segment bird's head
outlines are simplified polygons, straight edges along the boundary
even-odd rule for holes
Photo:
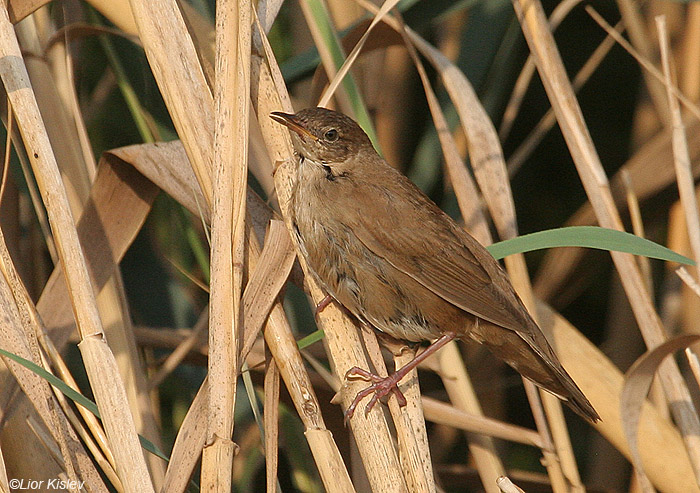
[[[304,109],[294,114],[274,112],[269,116],[274,120],[288,127],[292,132],[293,142],[295,149],[302,157],[322,166],[333,166],[349,161],[367,151],[375,152],[369,138],[356,122],[343,114],[323,108],[317,107]]]

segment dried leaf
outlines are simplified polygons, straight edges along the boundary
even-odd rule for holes
[[[639,358],[635,362],[626,373],[624,386],[621,393],[620,402],[621,418],[626,438],[629,445],[632,459],[639,482],[645,492],[653,491],[651,483],[645,473],[637,441],[637,432],[643,405],[656,372],[665,359],[678,350],[686,347],[700,340],[700,335],[684,335],[669,340],[647,352]],[[683,406],[682,401],[674,405]],[[694,412],[691,408],[690,412]]]
[[[243,298],[243,310],[246,322],[244,330],[241,354],[241,361],[245,359],[255,339],[288,277],[296,257],[291,240],[282,221],[272,219],[263,249],[246,287]]]

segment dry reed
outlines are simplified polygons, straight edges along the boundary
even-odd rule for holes
[[[34,306],[28,285],[35,282],[13,252],[19,238],[0,231],[0,302],[3,314],[0,348],[47,368],[76,389],[75,363],[62,358],[74,330],[91,390],[100,411],[101,422],[80,405],[77,411],[43,379],[4,355],[0,399],[5,428],[0,441],[0,489],[8,490],[15,478],[79,480],[94,490],[185,492],[199,464],[202,489],[224,491],[245,487],[246,466],[260,460],[265,491],[276,491],[283,477],[294,476],[298,489],[335,491],[437,491],[445,480],[442,458],[462,430],[468,444],[457,460],[471,463],[485,492],[522,491],[508,476],[526,489],[498,442],[520,443],[543,461],[548,485],[554,492],[585,491],[589,477],[578,470],[582,456],[557,399],[526,384],[535,430],[507,422],[502,402],[495,406],[480,388],[479,370],[454,343],[404,381],[408,406],[400,407],[394,396],[367,415],[357,412],[345,429],[340,416],[363,383],[341,381],[353,365],[388,372],[380,344],[333,303],[317,316],[325,347],[304,349],[310,364],[305,365],[294,334],[299,328],[283,305],[284,293],[293,282],[307,291],[312,307],[325,296],[297,258],[287,210],[296,160],[287,131],[269,119],[269,112],[295,110],[269,37],[282,1],[217,0],[215,24],[187,3],[165,0],[119,2],[94,0],[89,3],[119,29],[138,38],[179,140],[134,145],[108,151],[95,164],[85,106],[72,69],[82,61],[67,39],[74,10],[67,8],[64,32],[41,2],[12,2],[0,9],[0,74],[9,100],[7,126],[25,170],[29,193],[43,228],[43,251],[56,252]],[[579,3],[564,2],[548,22],[538,0],[512,0],[531,54],[516,84],[501,127],[501,137],[510,134],[536,70],[553,107],[510,161],[522,171],[545,132],[558,123],[590,203],[568,219],[571,224],[594,223],[623,230],[620,206],[629,207],[637,235],[650,230],[643,204],[665,187],[679,190],[679,213],[672,215],[669,241],[697,260],[700,251],[696,177],[700,174],[696,100],[700,92],[696,44],[700,10],[689,4],[682,44],[669,46],[663,29],[658,49],[641,10],[629,0],[618,1],[622,22],[615,31],[591,10],[608,35],[575,78],[576,88],[591,78],[615,42],[623,44],[640,60],[656,126],[669,129],[639,148],[617,177],[608,180],[551,32]],[[491,223],[500,240],[518,236],[518,218],[502,144],[490,118],[460,65],[402,20],[391,0],[379,6],[359,0],[352,7],[375,17],[357,23],[344,40],[332,24],[349,3],[303,0],[282,14],[310,37],[322,60],[305,107],[325,88],[321,104],[337,106],[371,127],[368,108],[377,109],[376,120],[403,124],[415,117],[404,107],[392,114],[375,99],[383,67],[412,64],[417,70],[440,154],[464,224],[484,245],[492,242]],[[522,253],[504,259],[514,285],[552,342],[563,363],[603,418],[594,428],[638,470],[635,488],[697,492],[700,475],[700,425],[692,397],[675,361],[664,357],[698,339],[689,335],[667,340],[669,324],[683,316],[657,310],[652,299],[659,292],[669,301],[683,283],[666,292],[631,255],[612,252],[613,262],[648,350],[626,376],[596,347],[547,303],[570,280],[583,252],[549,252],[532,287]],[[210,300],[197,308],[198,323],[190,330],[137,328],[131,322],[131,304],[117,267],[141,230],[160,189],[189,212],[188,225],[209,253]],[[162,449],[160,389],[201,352],[208,355],[207,375],[181,417],[168,464],[140,448],[137,432]],[[257,408],[256,393],[262,392],[263,419],[240,419],[241,393],[236,382],[245,371],[251,407]],[[291,451],[292,431],[281,426],[291,410],[306,445]],[[659,372],[662,390],[658,410],[645,399],[653,374]],[[678,303],[687,320],[697,310],[697,295],[693,292]],[[436,371],[442,384],[420,391],[417,376]],[[672,57],[681,55],[691,66],[674,76]],[[22,437],[27,450],[40,451],[29,464],[20,461]],[[413,356],[410,350],[392,355],[398,367]],[[263,201],[247,183],[252,176],[268,198]],[[404,159],[402,145],[387,145],[389,155]],[[207,276],[182,266],[192,280]],[[379,127],[378,137],[402,135]],[[326,401],[333,390],[340,408]],[[662,71],[651,61],[661,52]],[[160,360],[154,349],[171,348]],[[401,63],[391,50],[405,50]],[[683,281],[696,286],[689,272]],[[650,170],[649,160],[664,164]],[[13,210],[2,208],[4,221]]]

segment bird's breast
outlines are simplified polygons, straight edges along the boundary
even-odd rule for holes
[[[327,293],[337,299],[357,315],[353,307],[360,306],[362,302],[360,290],[356,282],[357,246],[345,226],[330,215],[323,213],[325,207],[315,201],[313,197],[303,193],[296,193],[294,199],[293,227],[302,253],[315,279]]]
[[[443,330],[452,330],[466,334],[472,326],[474,317],[451,304],[387,262],[383,257],[368,249],[354,234],[350,226],[339,220],[328,205],[319,200],[318,194],[309,193],[307,184],[298,184],[292,198],[293,226],[300,248],[313,277],[323,289],[359,319],[396,338],[414,341],[432,340],[440,336]]]

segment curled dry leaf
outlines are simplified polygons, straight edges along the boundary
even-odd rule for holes
[[[654,490],[644,471],[642,459],[637,442],[637,431],[643,405],[655,374],[657,370],[666,358],[678,350],[686,347],[700,340],[700,335],[684,335],[669,340],[646,353],[636,360],[625,375],[625,380],[620,399],[620,409],[623,428],[629,446],[632,459],[639,482],[645,492]],[[687,412],[693,412],[692,408]]]

